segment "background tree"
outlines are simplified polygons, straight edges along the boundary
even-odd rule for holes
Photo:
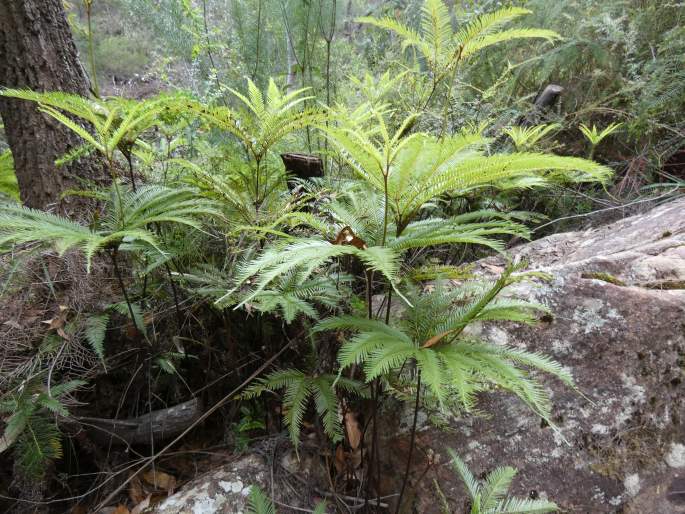
[[[7,0],[0,4],[0,87],[27,88],[36,91],[64,91],[85,96],[89,95],[89,80],[81,64],[64,11],[61,0]],[[83,158],[58,167],[55,163],[56,159],[81,145],[81,139],[61,124],[38,111],[35,103],[9,98],[0,98],[0,114],[4,122],[8,143],[14,157],[14,164],[22,201],[28,206],[44,209],[56,204],[61,212],[74,214],[83,200],[75,197],[60,199],[60,193],[69,188],[79,185],[82,179],[99,180],[103,174],[99,159],[95,157]]]

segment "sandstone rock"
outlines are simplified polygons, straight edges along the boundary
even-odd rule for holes
[[[200,476],[185,486],[178,492],[160,503],[153,511],[157,514],[241,514],[248,511],[248,498],[251,486],[260,486],[264,491],[268,489],[269,471],[263,460],[256,455],[252,454]]]
[[[570,513],[685,513],[685,403],[682,384],[685,361],[685,199],[680,199],[633,217],[587,231],[557,234],[510,250],[510,255],[527,259],[529,269],[549,272],[553,281],[517,285],[508,294],[537,301],[550,307],[554,317],[533,327],[510,324],[487,325],[475,328],[486,339],[548,354],[573,370],[578,386],[587,398],[549,380],[559,434],[547,427],[513,396],[498,394],[485,395],[480,406],[493,417],[455,420],[452,433],[444,433],[424,423],[417,436],[413,477],[413,513],[442,512],[435,491],[436,482],[455,513],[465,512],[466,496],[455,474],[446,466],[448,446],[458,451],[477,476],[499,465],[513,465],[520,470],[511,493],[521,496],[547,496]],[[385,494],[397,491],[407,453],[407,433],[385,439]],[[478,262],[475,270],[488,275],[504,265],[503,258],[493,257]],[[388,422],[410,425],[411,416],[408,412],[401,419]]]

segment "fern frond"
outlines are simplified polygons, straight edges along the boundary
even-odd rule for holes
[[[328,375],[315,377],[313,381],[314,393],[314,400],[317,413],[322,418],[325,433],[329,436],[334,443],[343,439],[343,434],[340,416],[338,409],[338,400],[335,394],[333,383],[334,377]]]
[[[547,41],[552,42],[562,39],[560,35],[554,31],[545,29],[525,28],[520,29],[514,29],[504,30],[493,34],[489,34],[467,43],[464,46],[461,54],[462,58],[466,59],[488,47],[501,43],[512,41],[516,39],[543,39]]]
[[[91,347],[102,363],[104,364],[104,343],[108,322],[109,324],[109,314],[104,314],[89,316],[85,322],[85,337]]]
[[[482,483],[477,480],[460,457],[451,449],[447,449],[452,459],[451,464],[462,480],[471,499],[471,514],[535,514],[559,511],[555,503],[544,500],[534,500],[509,497],[505,497],[517,470],[512,467],[499,467],[489,474]]]
[[[499,467],[489,473],[482,486],[481,501],[482,508],[486,511],[495,509],[497,505],[506,495],[517,472],[515,468],[508,466],[504,467]]]
[[[276,514],[275,506],[262,490],[257,486],[253,486],[250,487],[248,503],[249,505],[249,509],[248,514]]]
[[[552,512],[557,512],[560,508],[553,502],[539,499],[535,500],[524,498],[508,498],[500,501],[492,510],[493,514],[542,514]]]
[[[307,278],[319,267],[331,259],[345,255],[352,255],[358,258],[370,269],[379,272],[394,286],[396,277],[399,270],[399,255],[390,249],[382,247],[370,247],[364,250],[348,245],[335,245],[325,240],[307,239],[288,244],[284,246],[278,246],[267,249],[258,257],[241,268],[237,281],[237,285],[216,302],[221,303],[228,298],[246,281],[256,275],[253,289],[236,307],[237,309],[252,299],[277,278],[298,269],[302,279]]]
[[[459,475],[467,490],[471,498],[475,498],[480,494],[481,486],[462,459],[459,457],[453,449],[449,448],[447,450],[452,460],[451,462],[452,466]]]

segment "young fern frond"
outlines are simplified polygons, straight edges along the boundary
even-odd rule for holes
[[[283,414],[285,423],[289,430],[290,436],[294,446],[298,447],[301,427],[309,402],[313,400],[317,414],[322,421],[325,433],[335,442],[342,440],[343,434],[339,412],[338,401],[335,391],[336,387],[345,391],[360,396],[366,396],[362,383],[349,379],[339,379],[334,375],[326,374],[315,376],[308,375],[298,370],[288,369],[274,372],[257,380],[243,393],[243,397],[248,398],[256,397],[268,391],[273,392],[281,389],[285,389],[283,401]]]
[[[93,315],[86,318],[85,325],[85,338],[95,353],[103,364],[105,359],[104,350],[104,344],[107,327],[109,320],[109,315],[105,313],[98,315]]]
[[[509,127],[504,130],[504,133],[510,137],[517,151],[526,151],[533,148],[540,140],[550,133],[561,128],[561,125],[557,123],[552,123],[548,124],[536,125],[531,127],[515,126]]]
[[[518,471],[512,467],[499,467],[487,475],[483,481],[478,481],[461,458],[451,449],[447,449],[452,459],[452,467],[462,480],[471,499],[471,514],[540,514],[558,511],[558,507],[555,503],[545,500],[535,500],[512,497],[506,497],[513,479]]]
[[[302,89],[283,94],[271,78],[265,96],[252,81],[247,79],[247,96],[231,88],[232,94],[242,103],[247,112],[239,113],[227,107],[220,106],[210,107],[197,102],[188,102],[184,105],[187,111],[198,114],[209,124],[234,135],[240,140],[251,155],[257,162],[261,161],[272,147],[288,134],[323,120],[324,112],[314,109],[299,109],[302,103],[313,97],[303,96],[307,89]]]
[[[591,128],[584,124],[579,125],[579,129],[581,132],[592,146],[596,146],[604,139],[618,130],[623,125],[620,123],[611,123],[601,131],[593,124]]]
[[[248,503],[249,509],[248,514],[277,514],[273,503],[259,487],[255,486],[250,486]]]

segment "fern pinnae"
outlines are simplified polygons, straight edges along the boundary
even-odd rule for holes
[[[494,509],[499,502],[505,497],[517,472],[515,468],[508,466],[504,467],[498,467],[489,473],[483,484],[481,496],[482,506],[486,511]]]
[[[480,494],[481,486],[464,462],[456,453],[453,449],[449,448],[447,450],[452,460],[451,461],[452,466],[459,475],[467,489],[470,496],[474,498]]]
[[[86,318],[85,323],[85,337],[91,347],[104,366],[105,366],[105,360],[104,343],[107,326],[109,322],[109,315],[105,313],[98,315],[93,315]]]

